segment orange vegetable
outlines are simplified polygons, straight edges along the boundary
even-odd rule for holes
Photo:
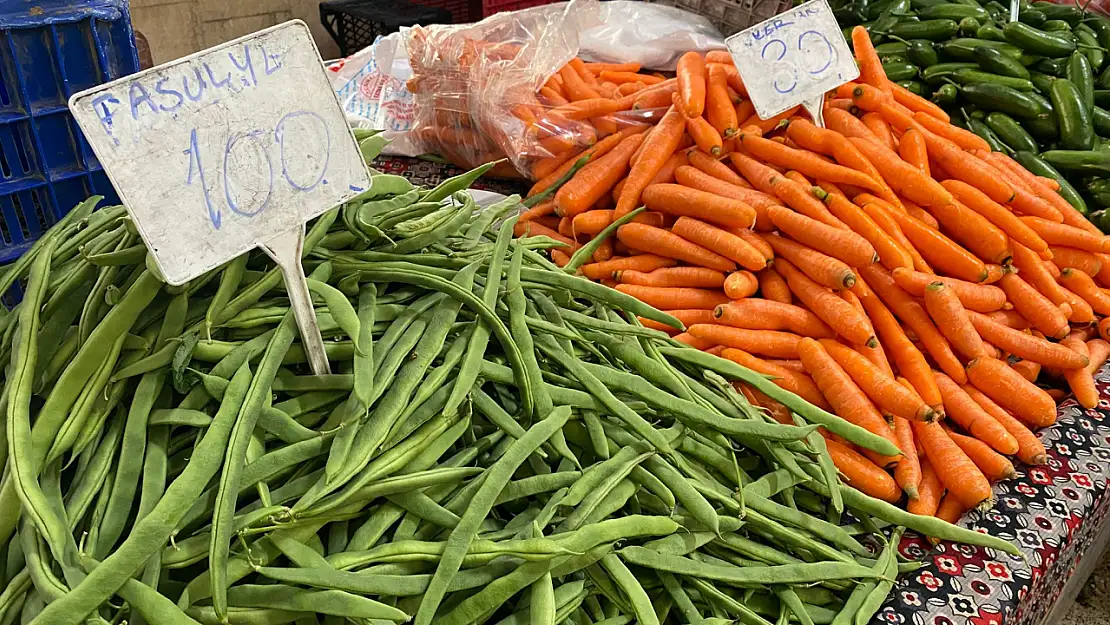
[[[1050,245],[1050,250],[1052,254],[1055,265],[1061,269],[1071,267],[1079,270],[1091,276],[1097,276],[1101,270],[1102,261],[1097,255],[1090,252],[1073,248],[1054,246]]]
[[[1016,476],[1016,472],[1011,462],[1004,456],[995,451],[991,447],[981,440],[953,432],[951,429],[945,428],[950,438],[976,465],[988,480],[994,482],[1012,478]]]
[[[1068,320],[1066,315],[1051,301],[1026,282],[1018,274],[1010,273],[1003,276],[999,284],[1006,293],[1009,301],[1013,304],[1016,310],[1036,328],[1046,335],[1055,338],[1062,338],[1068,333]]]
[[[987,270],[983,261],[943,234],[905,213],[887,209],[887,213],[894,220],[915,249],[921,253],[929,263],[948,275],[970,282],[983,282],[987,276]]]
[[[834,440],[828,439],[825,444],[835,466],[848,484],[868,495],[895,504],[901,497],[902,492],[895,480],[884,470],[866,457],[850,448]]]
[[[827,410],[832,409],[814,382],[805,373],[799,373],[757,357],[739,349],[727,347],[721,352],[723,357],[749,369],[765,375],[771,376],[774,383],[782,388],[795,394],[812,404]]]
[[[1025,425],[979,390],[969,385],[964,385],[963,389],[984,411],[1005,427],[1010,434],[1018,441],[1019,447],[1017,454],[1018,458],[1027,464],[1032,465],[1044,464],[1047,460],[1047,456],[1044,446],[1040,441]]]
[[[927,147],[922,133],[914,128],[909,128],[903,134],[899,143],[898,150],[899,155],[908,163],[919,169],[926,175],[930,175]]]
[[[682,287],[719,289],[723,287],[726,276],[721,272],[701,267],[671,267],[658,269],[647,273],[630,270],[614,272],[614,279],[623,284],[659,287]]]
[[[944,487],[927,457],[920,457],[920,463],[921,478],[917,488],[917,497],[909,500],[907,504],[907,510],[914,514],[929,516],[935,516],[944,492]]]
[[[882,89],[885,93],[891,93],[892,89],[888,80],[880,59],[872,43],[867,29],[861,26],[855,26],[851,33],[852,47],[854,55],[860,68],[860,80],[875,87]]]
[[[1094,252],[1110,252],[1110,237],[1097,234],[1066,224],[1059,223],[1033,216],[1027,216],[1021,218],[1024,223],[1038,234],[1046,242],[1052,246],[1059,246]]]
[[[736,265],[730,260],[714,252],[663,229],[644,224],[628,223],[617,229],[617,239],[629,247],[682,261],[692,265],[705,267],[724,272],[736,270]],[[686,306],[668,306],[664,308],[682,308]]]
[[[729,300],[721,291],[696,288],[643,286],[623,283],[617,285],[615,289],[632,296],[652,306],[662,309],[712,309]]]
[[[918,95],[896,83],[890,81],[889,85],[894,101],[912,111],[916,113],[924,113],[932,116],[944,122],[950,122],[950,117],[944,110],[934,103]]]
[[[762,253],[737,235],[708,223],[689,217],[684,216],[679,218],[671,228],[673,233],[691,242],[713,251],[735,262],[741,266],[752,271],[757,271],[764,268],[767,264],[767,259]]]
[[[849,266],[837,259],[833,258],[813,249],[775,234],[768,234],[765,238],[779,256],[789,261],[818,284],[837,290],[849,288],[856,282],[856,275]]]
[[[948,489],[950,496],[955,496],[966,508],[973,508],[991,500],[992,491],[988,480],[973,462],[948,436],[939,423],[927,423],[915,421],[911,423],[916,438],[920,443],[933,469],[944,486]]]
[[[859,118],[871,131],[879,140],[882,145],[890,150],[895,151],[897,147],[895,140],[890,127],[880,114],[873,112],[867,112]]]
[[[991,358],[973,360],[967,367],[967,377],[973,386],[1025,422],[1036,427],[1046,427],[1056,421],[1056,410],[1055,403],[1047,393],[1027,380],[1002,361]]]
[[[1094,382],[1093,372],[1086,367],[1081,368],[1064,370],[1063,375],[1075,397],[1077,402],[1085,408],[1089,409],[1098,406],[1099,394]],[[1073,334],[1061,341],[1060,345],[1065,347],[1090,360],[1090,354],[1088,346],[1082,337]]]
[[[877,182],[869,175],[857,170],[841,165],[833,164],[808,151],[791,148],[750,133],[741,132],[740,139],[745,150],[756,158],[769,163],[791,168],[811,177],[838,183],[849,184],[882,193],[883,185]]]
[[[1006,352],[1028,361],[1059,369],[1079,369],[1086,366],[1087,360],[1082,355],[1059,344],[1052,343],[1040,337],[1017,330],[998,323],[988,316],[969,311],[969,319],[983,338]]]
[[[949,287],[958,298],[962,305],[969,310],[986,313],[1001,309],[1006,303],[1006,293],[1001,289],[994,286],[974,283],[952,278],[944,277],[900,268],[892,271],[891,275],[898,286],[914,297],[925,297],[927,287],[934,282],[939,282]]]
[[[799,213],[830,226],[838,228],[846,228],[842,222],[834,217],[820,201],[805,187],[783,176],[776,171],[739,152],[733,152],[729,155],[731,161],[740,173],[760,191],[777,197]]]
[[[579,272],[586,277],[593,280],[611,279],[614,273],[618,271],[631,270],[643,272],[650,272],[663,267],[672,267],[678,264],[675,259],[649,254],[644,254],[635,256],[620,258],[615,258],[601,262],[585,264],[579,268]]]
[[[980,149],[990,151],[990,145],[983,139],[974,133],[943,121],[925,112],[918,112],[913,115],[913,119],[923,128],[936,135],[952,142],[962,149],[967,150]]]
[[[873,330],[867,316],[826,288],[815,282],[787,261],[781,258],[776,264],[776,268],[786,280],[792,291],[804,304],[836,332],[853,344],[868,344],[875,340]]]
[[[758,288],[763,298],[768,300],[775,301],[786,304],[792,304],[792,297],[788,286],[785,280],[775,269],[768,267],[758,273]]]
[[[749,228],[755,221],[756,211],[745,202],[686,187],[678,184],[653,184],[645,189],[642,197],[644,205],[653,210],[680,217],[685,216],[712,222],[724,227],[735,228]]]
[[[793,359],[798,357],[798,344],[803,338],[788,332],[761,330],[751,330],[714,324],[698,324],[688,327],[688,332],[694,336],[722,345],[769,357]]]
[[[829,339],[820,339],[820,344],[825,350],[845,371],[878,408],[887,413],[910,420],[930,421],[936,418],[935,412],[912,390],[908,389],[861,354],[837,341]]]
[[[555,196],[558,214],[572,217],[588,209],[611,189],[628,171],[628,164],[632,154],[643,140],[643,135],[635,134],[625,138],[614,148],[603,156],[589,163],[577,172],[575,176],[558,190]]]
[[[850,230],[833,227],[783,207],[773,206],[768,208],[768,216],[778,229],[793,239],[827,255],[840,260],[852,267],[866,266],[876,261],[877,257],[874,249],[866,239]]]
[[[701,116],[705,108],[706,90],[706,70],[704,58],[697,52],[691,51],[682,55],[677,64],[678,92],[681,98],[687,117],[695,118]]]
[[[836,335],[817,315],[800,307],[764,299],[745,298],[733,300],[714,309],[715,322],[735,327],[751,329],[782,330],[805,336],[816,338],[831,338]]]
[[[731,273],[727,277],[724,286],[725,293],[731,299],[736,300],[749,297],[757,291],[759,284],[755,276],[750,272],[742,270]]]
[[[641,195],[676,151],[681,140],[685,126],[682,115],[673,105],[643,142],[643,158],[639,158],[632,166],[617,203],[615,218],[621,217],[635,209],[641,201]]]
[[[628,136],[644,132],[647,126],[636,126],[623,129],[616,134],[608,136],[582,152],[568,159],[554,171],[535,183],[529,191],[528,197],[544,192],[560,179],[583,157],[588,158],[587,163],[592,162],[602,157],[622,142]]]
[[[965,309],[954,291],[943,282],[937,281],[926,286],[924,297],[926,309],[935,324],[956,351],[971,359],[988,355],[981,338],[972,324]]]
[[[1110,294],[1100,288],[1088,274],[1076,269],[1068,267],[1062,270],[1059,281],[1063,286],[1083,299],[1096,312],[1101,315],[1110,315]]]
[[[738,121],[734,104],[730,96],[725,67],[719,64],[712,63],[707,66],[707,83],[705,116],[710,123],[722,137],[730,137],[738,131]]]
[[[963,389],[950,378],[941,373],[937,373],[937,382],[943,398],[947,417],[977,438],[985,442],[1001,453],[1011,454],[1016,453],[1019,447],[1017,440],[996,420],[983,410]]]

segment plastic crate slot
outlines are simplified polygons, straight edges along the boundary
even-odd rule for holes
[[[9,224],[12,221],[16,221],[15,214],[11,206],[11,202],[9,196],[0,200],[0,213],[3,217],[0,221],[0,236],[5,244],[10,245],[14,243],[12,230]]]
[[[54,180],[65,177],[74,173],[81,173],[84,169],[79,159],[78,148],[74,134],[69,123],[71,118],[66,114],[58,114],[40,117],[35,120],[38,135],[43,156],[45,173],[48,180]]]
[[[12,32],[10,41],[13,57],[16,61],[16,71],[24,93],[29,110],[33,116],[46,107],[65,106],[65,97],[60,85],[61,79],[53,59],[55,53],[49,29],[23,29]]]
[[[76,23],[59,24],[54,26],[56,45],[59,51],[58,61],[67,97],[74,93],[94,86],[99,83],[101,74],[94,47],[94,43],[87,24],[80,22]]]
[[[32,236],[32,232],[27,219],[27,209],[32,207],[27,206],[25,195],[31,191],[22,191],[11,196],[14,211],[21,236],[19,240],[29,240]]]
[[[59,220],[75,206],[92,195],[97,194],[91,187],[91,182],[86,174],[54,182],[50,185],[54,195],[54,214],[47,217],[52,225]]]
[[[55,222],[46,211],[46,207],[39,194],[35,189],[29,192],[31,201],[33,205],[35,215],[38,221],[35,234],[36,236],[46,229]]]

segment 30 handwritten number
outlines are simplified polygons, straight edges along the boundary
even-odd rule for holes
[[[799,35],[795,45],[800,64],[790,59],[783,61],[789,50],[788,43],[780,39],[773,39],[764,44],[760,54],[763,59],[774,63],[773,74],[775,78],[773,84],[776,91],[781,94],[791,93],[799,84],[799,67],[816,80],[832,66],[835,60],[836,51],[825,35],[815,30],[808,30]]]
[[[282,176],[292,189],[302,192],[309,191],[326,182],[324,178],[329,164],[331,143],[327,126],[319,115],[305,110],[283,116],[272,132],[258,130],[233,134],[226,141],[222,163],[222,178],[225,204],[234,214],[250,218],[263,212],[268,206],[274,191],[275,167],[270,152],[276,144]],[[197,132],[194,128],[190,133],[188,148],[184,152],[188,157],[187,185],[199,183],[210,221],[217,230],[222,227],[222,210],[212,198],[206,175],[206,165],[202,158]],[[307,149],[315,140],[323,151]],[[258,167],[264,161],[265,167]]]

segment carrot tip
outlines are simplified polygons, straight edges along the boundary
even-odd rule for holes
[[[866,341],[865,345],[870,348],[876,348],[879,344],[876,337],[872,336]]]
[[[919,493],[917,487],[913,485],[906,485],[903,489],[909,499],[914,500],[918,499]]]

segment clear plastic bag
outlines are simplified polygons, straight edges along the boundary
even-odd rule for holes
[[[673,71],[680,56],[689,51],[705,52],[716,49],[725,49],[724,37],[708,18],[679,8],[639,1],[625,0],[612,0],[603,4],[602,23],[582,33],[580,56],[588,61],[623,63],[635,62],[646,68],[658,70]]]
[[[567,3],[499,14],[472,25],[415,27],[406,31],[405,42],[413,75],[405,84],[414,101],[412,137],[423,151],[440,154],[455,164],[466,168],[507,157],[512,165],[497,168],[500,175],[526,174],[537,160],[552,156],[556,147],[587,146],[596,138],[590,125],[576,122],[553,124],[546,122],[546,109],[536,96],[545,81],[578,54],[581,32],[600,24],[600,3],[596,0],[573,0]]]

